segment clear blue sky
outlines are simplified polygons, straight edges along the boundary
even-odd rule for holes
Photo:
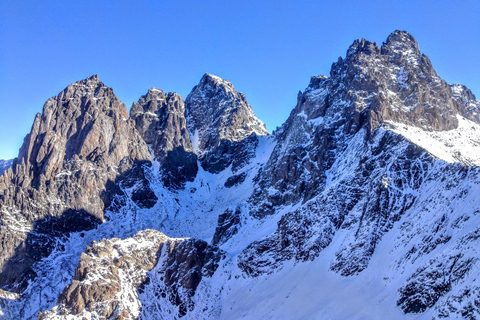
[[[259,118],[266,123],[270,131],[285,121],[295,104],[298,91],[306,89],[311,75],[329,74],[331,63],[343,56],[354,39],[364,38],[381,43],[396,29],[407,30],[415,36],[422,52],[429,56],[438,74],[450,83],[457,82],[467,85],[475,94],[480,95],[480,1],[227,1],[131,1],[85,0],[79,1],[1,0],[0,6],[0,158],[15,158],[24,137],[30,130],[35,114],[41,112],[44,102],[61,91],[69,84],[95,74],[118,95],[128,107],[151,87],[177,92],[185,98],[204,73],[209,72],[230,80],[238,90],[244,93]]]

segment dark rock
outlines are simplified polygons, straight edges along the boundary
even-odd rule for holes
[[[216,76],[207,73],[202,78],[199,84],[194,87],[186,99],[186,106],[188,129],[194,141],[194,148],[204,169],[212,173],[218,173],[233,163],[234,171],[247,163],[253,152],[248,146],[255,141],[257,136],[268,134],[265,126],[255,115],[247,101],[244,94],[236,91],[231,83]]]
[[[241,212],[239,208],[236,208],[235,211],[228,209],[222,214],[218,218],[218,222],[212,242],[212,244],[217,245],[221,244],[230,239],[233,235],[237,234],[240,226],[240,214]]]
[[[230,188],[238,184],[240,184],[244,182],[246,177],[246,172],[242,172],[242,173],[235,175],[232,176],[227,179],[224,185],[226,188]]]
[[[103,221],[105,208],[110,205],[109,188],[119,175],[118,169],[125,159],[131,166],[136,161],[150,161],[150,155],[147,146],[135,129],[134,123],[128,117],[126,106],[116,97],[111,88],[105,86],[96,75],[69,86],[57,96],[50,99],[45,103],[42,115],[37,114],[31,132],[25,139],[18,157],[14,160],[12,168],[8,170],[0,178],[0,221],[0,287],[12,285],[11,281],[25,273],[35,261],[44,256],[51,247],[48,243],[54,239],[55,234],[42,233],[38,240],[45,241],[45,250],[38,254],[30,249],[31,243],[42,244],[28,240],[35,234],[36,222],[43,221],[64,221],[66,213],[70,220],[70,213],[82,213],[74,223],[71,231],[80,231],[85,226],[77,220],[87,219],[86,228],[90,228],[92,221]],[[18,262],[16,268],[7,270],[6,265],[9,260]],[[120,169],[125,172],[132,168],[124,166]],[[19,231],[18,224],[22,225],[23,231]],[[23,285],[14,290],[22,290]]]
[[[187,129],[187,125],[185,117],[185,108],[183,99],[177,93],[169,93],[166,95],[160,90],[152,88],[136,102],[132,106],[130,113],[131,117],[135,122],[137,130],[144,139],[146,143],[150,145],[159,163],[163,181],[166,186],[174,188],[182,188],[187,181],[193,181],[198,171],[197,162],[197,156],[194,152]]]

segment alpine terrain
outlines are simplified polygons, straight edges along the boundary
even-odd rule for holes
[[[151,87],[129,110],[96,75],[72,84],[44,104],[42,115],[38,113],[17,157],[0,178],[0,319],[430,319],[480,319],[480,104],[470,90],[461,84],[447,84],[436,73],[428,57],[421,53],[415,38],[405,31],[394,31],[381,46],[364,39],[354,41],[343,58],[332,64],[330,75],[313,76],[285,123],[270,135],[243,95],[228,80],[206,73],[186,98]]]

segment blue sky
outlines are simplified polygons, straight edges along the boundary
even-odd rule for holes
[[[56,95],[69,84],[95,74],[119,96],[128,107],[151,87],[177,92],[185,98],[204,73],[209,72],[230,80],[238,90],[244,93],[259,118],[266,123],[270,131],[284,122],[295,105],[298,91],[306,89],[311,75],[329,74],[331,63],[343,56],[354,39],[363,38],[381,43],[396,29],[406,30],[413,34],[419,43],[421,51],[429,56],[438,74],[449,83],[458,82],[466,85],[480,97],[480,1],[227,1],[107,1],[76,1],[2,0],[0,6],[0,158],[16,157],[24,137],[30,130],[35,114],[42,111],[43,104],[49,98]]]

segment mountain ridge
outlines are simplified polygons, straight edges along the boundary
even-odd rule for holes
[[[475,146],[480,145],[479,102],[464,85],[447,85],[436,73],[427,56],[422,54],[414,37],[405,31],[394,31],[381,47],[367,40],[355,40],[344,57],[332,65],[330,76],[313,76],[308,87],[298,95],[297,104],[282,127],[269,136],[262,122],[256,118],[244,95],[237,92],[229,81],[206,73],[186,98],[152,88],[131,107],[130,116],[111,90],[95,76],[68,86],[37,118],[15,165],[0,178],[1,231],[14,226],[11,217],[25,222],[25,229],[16,230],[19,239],[32,234],[44,234],[34,240],[40,244],[53,235],[57,235],[55,246],[30,260],[23,270],[32,272],[25,283],[19,273],[6,276],[2,287],[23,293],[21,297],[0,300],[0,307],[6,319],[13,317],[50,319],[91,317],[124,319],[177,317],[187,319],[257,317],[402,319],[414,312],[420,319],[459,318],[473,319],[480,315],[476,294],[480,289],[475,279],[480,273],[478,254],[480,174]],[[68,226],[90,216],[79,214],[75,201],[68,219],[57,221],[55,216],[42,221],[16,202],[12,185],[38,194],[31,202],[75,176],[91,171],[113,173],[101,180],[108,194],[101,210],[91,215],[102,221],[70,230]],[[74,114],[79,110],[79,131],[72,149],[66,147],[64,158],[48,143],[56,133],[69,135],[68,123],[56,110],[59,103]],[[72,156],[88,165],[72,169],[64,167]],[[113,132],[129,139],[128,148],[115,139]],[[95,120],[102,124],[102,134],[95,134]],[[122,118],[114,127],[110,119],[118,116]],[[26,248],[39,249],[26,239]],[[104,286],[103,276],[109,277],[111,285]],[[461,133],[471,127],[467,140]],[[88,112],[93,105],[102,111]],[[109,136],[114,143],[102,143]],[[136,258],[146,255],[148,262]],[[44,131],[59,125],[56,131]]]

